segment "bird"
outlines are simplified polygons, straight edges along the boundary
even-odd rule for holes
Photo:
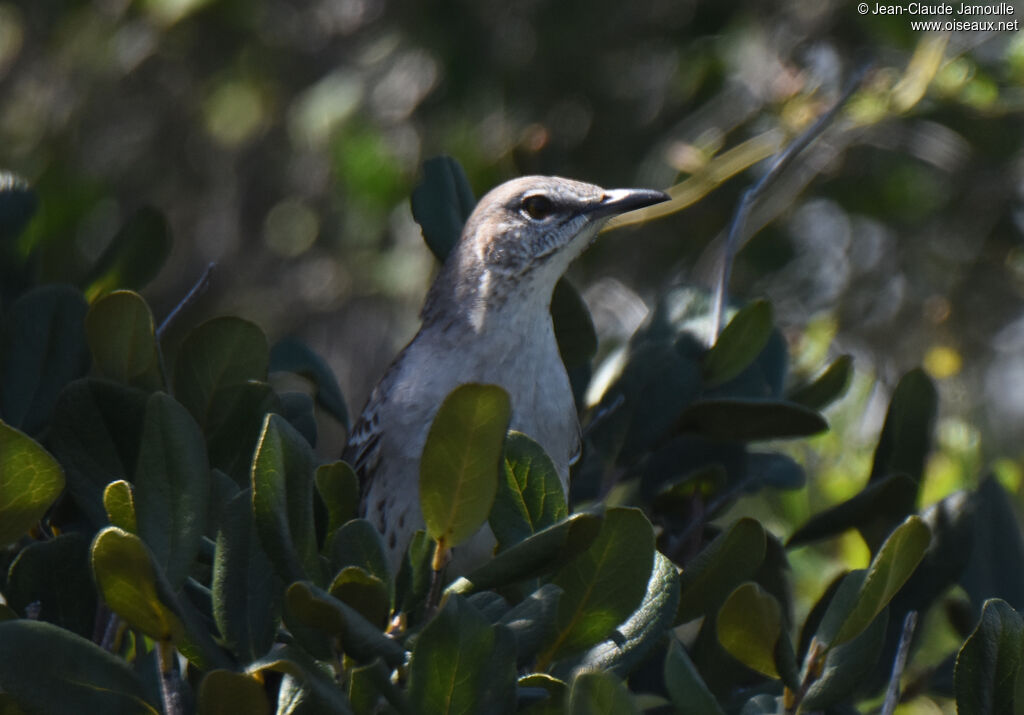
[[[596,185],[559,177],[526,175],[503,183],[484,195],[470,214],[458,241],[446,258],[427,293],[420,316],[422,326],[377,382],[350,433],[341,458],[354,468],[360,482],[360,516],[372,522],[382,536],[393,573],[397,572],[413,534],[424,526],[419,504],[419,462],[431,423],[444,398],[459,385],[471,383],[497,384],[511,396],[510,429],[522,432],[540,444],[555,465],[563,492],[567,494],[570,467],[581,452],[581,432],[570,382],[559,353],[550,312],[553,289],[573,260],[585,251],[608,218],[670,199],[664,192],[645,189],[604,189]],[[455,548],[450,568],[461,575],[492,557],[496,541],[486,524],[469,541]]]

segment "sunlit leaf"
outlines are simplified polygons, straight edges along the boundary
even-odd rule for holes
[[[25,434],[0,421],[0,548],[16,541],[41,519],[64,488],[65,480],[63,471],[55,459],[40,445]]]

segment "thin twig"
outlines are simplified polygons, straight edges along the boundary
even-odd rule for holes
[[[727,298],[727,290],[733,262],[740,238],[753,205],[771,186],[805,148],[825,130],[860,85],[867,71],[867,65],[856,71],[838,101],[813,124],[777,155],[765,175],[742,194],[727,235],[714,292],[712,320],[713,332],[711,339],[712,344],[716,341],[723,327],[724,309]]]
[[[904,619],[903,628],[886,693],[885,699],[880,715],[893,715],[896,707],[899,702],[901,693],[901,679],[907,663],[911,641],[916,627],[918,615],[916,611],[909,611]]]
[[[166,331],[182,311],[193,303],[206,292],[211,281],[212,274],[217,265],[217,262],[210,262],[199,279],[185,296],[179,303],[167,316],[157,329],[156,336],[158,340],[162,339]]]
[[[160,685],[164,711],[165,715],[184,715],[183,695],[180,681],[174,661],[174,647],[170,642],[162,641],[157,643],[155,648],[159,665]]]

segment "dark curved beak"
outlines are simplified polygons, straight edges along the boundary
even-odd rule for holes
[[[669,196],[663,192],[649,189],[616,189],[605,191],[601,201],[591,205],[585,212],[595,218],[603,218],[625,213],[669,200]]]

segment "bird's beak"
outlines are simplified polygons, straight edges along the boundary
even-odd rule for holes
[[[613,190],[606,190],[601,200],[588,207],[585,212],[593,218],[604,218],[625,213],[669,200],[669,196],[663,192],[654,190],[642,189],[615,189]]]

